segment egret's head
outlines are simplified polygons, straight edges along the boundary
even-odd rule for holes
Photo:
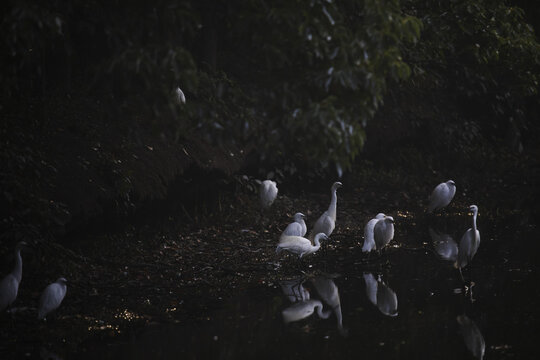
[[[332,191],[334,191],[341,187],[342,185],[342,183],[340,182],[335,182],[332,186]]]
[[[56,282],[60,284],[66,285],[67,284],[67,280],[63,277],[58,278],[56,281]]]
[[[302,213],[299,212],[294,215],[294,219],[295,221],[299,221],[305,218],[305,215]]]
[[[319,233],[315,236],[319,238],[319,240],[327,240],[328,238],[328,236],[324,233]]]
[[[477,214],[478,212],[478,207],[475,205],[470,205],[469,208],[469,212],[470,210],[473,214]]]
[[[383,213],[378,213],[375,217],[375,219],[383,219],[385,216],[385,214]]]
[[[448,180],[446,183],[449,185],[451,185],[455,186],[455,182],[452,180]]]

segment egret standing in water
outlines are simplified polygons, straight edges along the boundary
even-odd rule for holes
[[[15,248],[15,265],[11,273],[10,273],[3,278],[0,283],[0,311],[2,311],[9,307],[16,299],[18,292],[19,285],[21,281],[22,277],[22,264],[21,249],[27,244],[24,242],[18,242]]]
[[[45,289],[41,296],[39,306],[38,315],[38,319],[42,319],[46,317],[49,313],[55,310],[59,307],[63,300],[66,294],[67,290],[67,280],[62,277],[57,279],[54,283],[49,284]]]
[[[478,249],[480,244],[480,232],[478,231],[476,222],[478,213],[478,207],[475,205],[471,205],[469,208],[473,215],[472,222],[472,228],[469,228],[462,237],[460,241],[457,259],[453,266],[458,268],[461,275],[461,269],[463,268],[472,260]]]
[[[315,245],[312,245],[309,239],[303,237],[297,236],[282,236],[278,245],[276,249],[276,253],[279,254],[283,249],[289,252],[297,255],[301,258],[306,255],[316,252],[320,247],[320,240],[329,238],[323,233],[318,233],[314,239]]]
[[[370,252],[375,249],[374,230],[375,225],[379,220],[384,218],[386,214],[382,213],[379,213],[372,219],[367,223],[364,229],[364,243],[362,248],[362,252]]]
[[[375,245],[376,250],[380,251],[393,239],[394,235],[394,220],[392,216],[387,216],[385,215],[382,219],[378,220],[375,225],[373,230],[373,234]]]
[[[264,180],[260,186],[260,202],[263,209],[266,209],[270,207],[276,198],[278,193],[278,190],[276,182],[269,180]]]
[[[305,215],[301,213],[296,213],[294,216],[294,222],[290,223],[283,232],[281,236],[299,236],[304,237],[307,231],[307,227],[305,222],[304,219]]]
[[[316,234],[323,233],[330,237],[335,227],[335,224],[337,212],[337,189],[342,186],[342,182],[335,182],[331,188],[331,201],[329,207],[319,218],[314,225],[309,235],[309,239],[313,240]]]
[[[427,211],[429,213],[442,209],[450,203],[454,196],[456,192],[456,188],[455,184],[453,180],[448,180],[448,181],[441,183],[435,187],[429,199],[429,203]]]

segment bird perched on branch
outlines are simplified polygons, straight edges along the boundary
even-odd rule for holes
[[[456,188],[455,184],[453,180],[448,180],[448,181],[441,183],[435,187],[429,199],[429,203],[427,211],[429,213],[442,209],[450,203],[454,196],[456,192]]]
[[[38,314],[38,319],[42,319],[46,317],[49,313],[55,310],[59,307],[63,300],[66,294],[67,290],[67,281],[65,278],[61,277],[54,282],[48,285],[43,292],[40,299]]]
[[[7,275],[1,280],[0,285],[0,311],[2,311],[12,305],[12,304],[16,299],[18,292],[19,285],[21,281],[22,277],[22,258],[20,253],[22,249],[26,244],[25,242],[18,242],[15,248],[15,264],[12,272]]]
[[[342,186],[342,182],[335,182],[331,188],[331,200],[330,204],[328,208],[318,219],[314,225],[309,235],[309,239],[313,240],[316,234],[323,233],[330,237],[335,227],[336,216],[337,212],[337,189]]]
[[[175,90],[175,99],[177,103],[181,105],[186,103],[186,99],[184,94],[180,87],[177,87]]]
[[[307,227],[305,222],[304,219],[305,215],[301,213],[296,213],[294,216],[294,222],[290,223],[283,232],[281,236],[299,236],[304,237],[307,231]]]

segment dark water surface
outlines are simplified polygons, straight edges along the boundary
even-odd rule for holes
[[[455,255],[451,237],[457,244],[471,221],[467,215],[437,217],[418,221],[406,214],[396,214],[396,233],[394,246],[381,256],[372,253],[369,258],[361,254],[361,247],[351,249],[348,256],[335,256],[331,247],[326,250],[324,268],[309,267],[309,260],[297,269],[293,268],[279,282],[261,278],[244,292],[209,311],[205,320],[195,320],[177,324],[152,324],[125,342],[113,344],[94,344],[72,358],[91,359],[201,359],[272,358],[295,359],[299,358],[324,359],[364,358],[385,359],[466,359],[481,358],[483,353],[485,359],[538,358],[539,305],[540,301],[536,226],[532,225],[517,212],[509,218],[485,213],[481,208],[478,223],[482,241],[476,257],[463,271],[464,282],[450,260]]]

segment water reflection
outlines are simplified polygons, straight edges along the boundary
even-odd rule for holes
[[[298,321],[310,317],[316,310],[318,316],[323,319],[327,319],[331,313],[330,311],[322,312],[323,306],[320,300],[310,299],[311,300],[300,301],[288,307],[282,311],[282,314],[284,322],[287,323]]]
[[[310,294],[308,290],[304,288],[303,284],[306,280],[303,278],[296,278],[294,279],[281,281],[280,284],[284,295],[288,298],[290,302],[304,301],[310,299]]]
[[[435,251],[442,259],[454,262],[457,258],[458,254],[458,246],[456,241],[448,234],[438,232],[430,227],[429,229],[429,233],[431,237]]]
[[[311,282],[315,288],[320,297],[333,311],[336,317],[338,330],[342,335],[347,336],[347,330],[343,326],[343,320],[341,307],[340,298],[337,286],[331,278],[319,276],[312,279]]]
[[[394,317],[398,315],[398,304],[397,297],[396,293],[383,282],[380,277],[376,280],[372,273],[364,273],[363,276],[366,283],[366,294],[368,298],[372,303],[378,307],[379,311],[385,315],[389,316]]]
[[[485,353],[485,342],[483,337],[479,329],[475,323],[470,318],[465,315],[460,315],[457,317],[457,321],[460,326],[460,329],[464,339],[465,344],[467,348],[472,354],[475,358],[482,359]]]
[[[338,288],[332,278],[327,276],[317,276],[309,280],[316,291],[317,299],[312,298],[310,291],[304,287],[305,278],[298,278],[290,280],[285,280],[280,283],[283,293],[293,304],[284,309],[282,312],[283,319],[285,323],[295,322],[310,317],[313,313],[317,313],[318,317],[322,319],[328,319],[333,312],[336,318],[337,324],[337,328],[341,335],[346,336],[348,331],[343,327],[343,319],[340,298]],[[324,305],[326,305],[332,310],[324,310]]]

